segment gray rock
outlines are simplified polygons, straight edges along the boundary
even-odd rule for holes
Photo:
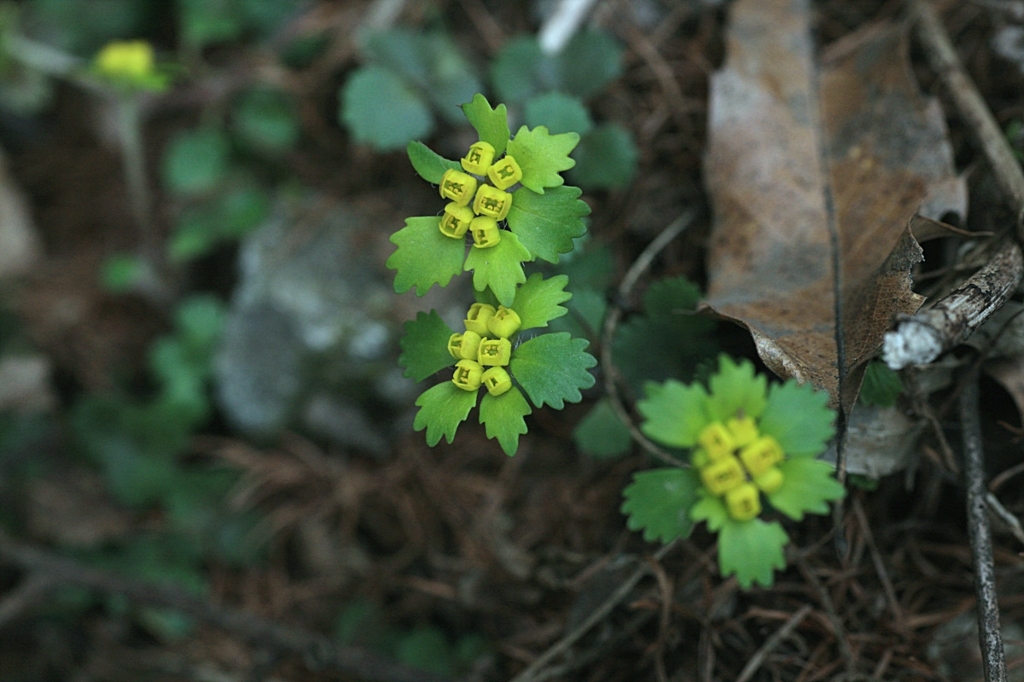
[[[240,281],[233,298],[221,348],[216,361],[217,397],[230,423],[250,436],[267,437],[296,426],[347,446],[378,452],[386,450],[388,426],[384,415],[372,414],[366,405],[402,407],[414,398],[413,382],[394,376],[400,322],[393,312],[396,297],[377,260],[374,244],[380,234],[356,211],[336,204],[324,212],[325,201],[307,197],[303,205],[314,207],[303,212],[296,202],[281,201],[271,220],[243,242],[240,252]]]

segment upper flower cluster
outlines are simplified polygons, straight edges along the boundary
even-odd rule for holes
[[[500,242],[501,234],[498,223],[507,217],[513,201],[512,193],[506,191],[522,179],[523,173],[513,156],[507,154],[495,162],[495,148],[485,141],[478,141],[471,146],[466,156],[460,160],[463,171],[452,168],[444,172],[438,187],[441,196],[451,200],[446,206],[439,222],[440,232],[449,238],[460,239],[468,232],[472,235],[475,246],[479,248],[492,248]],[[487,179],[493,184],[485,184]]]
[[[124,88],[157,91],[165,89],[169,83],[168,74],[161,70],[156,62],[152,45],[142,40],[114,41],[107,44],[98,52],[93,61],[92,70],[98,76],[116,86]]]

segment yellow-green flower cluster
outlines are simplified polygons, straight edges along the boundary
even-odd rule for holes
[[[739,416],[723,422],[717,421],[706,426],[698,436],[699,448],[695,449],[692,458],[693,465],[698,468],[704,486],[714,495],[722,498],[731,517],[739,522],[755,518],[761,511],[760,492],[773,493],[783,484],[783,475],[777,466],[784,458],[784,453],[774,437],[760,434],[755,421],[751,417]]]
[[[439,223],[441,233],[454,239],[460,239],[468,232],[472,235],[475,247],[490,248],[500,242],[501,236],[498,222],[505,219],[512,205],[512,194],[504,191],[522,179],[522,171],[513,156],[506,154],[495,162],[495,148],[490,144],[480,140],[471,146],[466,156],[461,159],[462,170],[450,169],[445,172],[439,185],[439,193],[444,198],[449,199]]]
[[[144,40],[133,40],[129,41],[113,41],[105,45],[94,57],[92,68],[95,74],[113,84],[125,87],[156,91],[166,88],[168,84],[168,74],[162,72],[156,63],[152,45]]]
[[[475,391],[482,385],[494,396],[502,395],[512,387],[511,377],[506,369],[511,359],[512,347],[509,337],[521,327],[520,317],[514,310],[500,305],[496,308],[488,304],[475,303],[470,308],[464,321],[466,332],[451,334],[447,345],[449,353],[457,360],[452,380],[457,387],[467,391]]]

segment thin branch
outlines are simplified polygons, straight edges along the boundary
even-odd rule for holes
[[[604,321],[601,348],[601,364],[604,374],[605,389],[614,412],[627,427],[635,441],[651,454],[664,462],[682,467],[688,466],[646,438],[633,421],[625,407],[616,383],[617,373],[613,362],[612,351],[614,335],[622,314],[621,308],[616,305],[611,307]],[[618,301],[627,301],[632,293],[633,288],[659,253],[691,224],[695,216],[695,212],[691,210],[685,212],[669,225],[653,240],[647,246],[635,260],[620,283],[618,290]]]
[[[354,647],[338,645],[327,637],[304,630],[279,624],[243,610],[220,605],[196,597],[180,589],[127,578],[111,572],[94,569],[47,551],[19,543],[0,532],[0,562],[18,566],[29,573],[28,582],[41,581],[122,595],[138,603],[175,609],[230,633],[252,644],[303,657],[304,662],[312,669],[332,669],[359,679],[380,682],[446,682],[448,678],[407,667],[368,651]]]
[[[911,15],[915,23],[918,37],[924,50],[931,68],[942,81],[960,116],[973,135],[993,170],[996,182],[1017,215],[1017,233],[1018,241],[1024,242],[1024,173],[1014,156],[1007,140],[987,105],[960,61],[951,41],[933,7],[925,0],[911,0]]]
[[[814,608],[809,604],[802,607],[790,617],[780,629],[773,633],[748,661],[735,682],[746,682],[750,680],[764,662],[767,656],[781,644]]]
[[[543,53],[549,55],[555,55],[559,54],[577,31],[596,0],[560,0],[554,10],[538,31],[538,41]]]
[[[627,598],[641,579],[651,572],[651,566],[645,563],[632,574],[599,606],[581,623],[537,658],[510,682],[534,682],[549,678],[540,671],[558,656],[564,653],[583,636],[599,623],[618,605]],[[678,539],[659,549],[654,555],[654,561],[660,561],[680,543]]]
[[[992,542],[984,478],[984,459],[978,402],[977,374],[973,370],[966,378],[960,397],[960,414],[963,432],[964,466],[964,480],[967,498],[968,531],[974,566],[979,633],[984,674],[986,682],[1006,682],[1007,671],[1000,627],[1000,620],[996,589]]]
[[[943,353],[967,339],[983,322],[1006,302],[1024,277],[1024,258],[1018,245],[1010,240],[1003,244],[986,265],[951,293],[933,306],[899,322],[895,331],[886,333],[883,346],[883,358],[891,369],[898,370],[911,365],[927,364]]]

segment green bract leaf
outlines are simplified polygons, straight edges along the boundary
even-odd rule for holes
[[[447,350],[447,342],[453,332],[434,310],[427,313],[420,311],[415,320],[408,321],[403,325],[404,334],[399,344],[403,351],[398,360],[399,365],[405,368],[403,376],[420,381],[442,369],[453,365],[456,361]]]
[[[699,433],[709,422],[709,416],[707,411],[708,393],[700,384],[687,385],[675,380],[670,380],[661,385],[648,384],[646,390],[648,397],[638,402],[637,408],[646,420],[640,426],[642,432],[662,444],[673,447],[690,447],[696,444]]]
[[[858,398],[863,404],[881,407],[892,407],[903,388],[899,374],[887,366],[883,361],[873,360],[867,364],[861,389]]]
[[[494,147],[496,157],[503,155],[510,136],[507,118],[506,104],[500,104],[492,109],[484,95],[477,93],[470,102],[462,105],[462,109],[470,123],[477,132],[480,140],[487,142]]]
[[[412,139],[426,137],[432,130],[434,123],[430,110],[400,76],[385,68],[374,66],[358,68],[344,85],[341,94],[342,105],[340,116],[342,122],[351,132],[356,141],[370,144],[380,150],[400,149]]]
[[[628,185],[636,172],[638,152],[628,131],[616,124],[606,124],[596,128],[583,136],[574,156],[577,164],[571,172],[571,177],[574,182],[587,189],[612,188],[621,188]]]
[[[526,279],[521,262],[532,260],[531,255],[514,234],[508,231],[502,231],[500,241],[493,247],[483,249],[473,246],[466,258],[464,269],[473,272],[473,287],[479,291],[488,286],[502,305],[511,306],[516,294],[516,285],[523,283]]]
[[[828,396],[826,392],[816,390],[808,384],[801,385],[791,380],[783,384],[774,384],[768,394],[767,404],[759,423],[760,430],[776,439],[788,457],[815,456],[821,453],[834,432],[833,426],[834,412],[827,407]]]
[[[449,381],[445,381],[428,389],[418,397],[415,403],[421,409],[417,412],[414,422],[414,430],[419,431],[427,428],[426,437],[428,445],[435,446],[443,435],[448,443],[452,442],[459,424],[466,419],[470,411],[476,404],[478,391],[466,391],[459,388]]]
[[[593,123],[585,106],[579,99],[559,92],[551,92],[533,98],[527,102],[525,109],[526,124],[531,127],[546,126],[549,132],[553,134],[575,132],[583,136],[591,129]]]
[[[635,474],[632,483],[623,492],[625,501],[621,506],[622,513],[628,515],[627,527],[634,531],[642,529],[644,539],[648,541],[660,540],[667,543],[679,537],[688,537],[694,524],[690,517],[690,510],[697,501],[702,484],[698,474],[692,469],[670,468],[660,468]]]
[[[576,187],[566,186],[552,189],[545,194],[538,194],[522,187],[513,193],[513,201],[507,217],[509,228],[534,257],[538,257],[551,263],[558,263],[559,255],[572,251],[574,247],[573,239],[580,237],[587,231],[582,218],[590,213],[589,206],[579,198],[582,192]]]
[[[517,449],[520,435],[527,433],[528,429],[523,417],[530,414],[532,410],[519,388],[513,387],[509,391],[499,396],[494,396],[487,392],[481,401],[479,418],[481,423],[485,425],[486,434],[488,438],[496,438],[504,451],[509,456],[513,456]]]
[[[789,539],[779,522],[767,523],[757,518],[746,521],[739,522],[730,519],[724,525],[719,533],[719,567],[723,577],[735,574],[741,587],[748,590],[754,582],[765,586],[771,586],[774,578],[774,570],[786,568],[783,550]]]
[[[725,354],[719,356],[719,371],[710,378],[709,385],[710,396],[708,402],[708,413],[712,420],[723,421],[737,416],[740,411],[746,416],[756,418],[763,413],[766,403],[767,378],[763,375],[755,375],[753,363],[742,359],[738,364]]]
[[[722,499],[711,494],[707,489],[702,487],[700,491],[700,499],[691,509],[690,517],[694,522],[705,521],[710,532],[718,532],[730,519],[729,513]]]
[[[766,495],[772,506],[795,520],[802,520],[804,513],[825,514],[829,512],[828,502],[840,499],[845,495],[845,489],[833,476],[834,467],[829,463],[807,457],[783,460],[778,466],[784,477],[782,485],[773,493]]]
[[[540,194],[544,194],[545,188],[558,187],[564,184],[564,180],[559,173],[573,167],[576,163],[568,155],[579,142],[579,135],[575,133],[564,133],[552,136],[543,125],[531,130],[524,125],[519,130],[514,138],[508,143],[507,150],[515,159],[522,171],[523,175],[521,182],[523,186]]]
[[[425,180],[433,184],[439,184],[445,172],[450,169],[461,170],[461,164],[457,161],[452,161],[440,156],[420,141],[413,140],[407,146],[407,151],[410,161],[418,175]]]
[[[628,453],[632,442],[632,437],[629,430],[622,422],[612,407],[610,401],[606,398],[596,403],[589,413],[579,422],[573,433],[574,439],[578,448],[590,456],[603,459],[617,457]]]
[[[533,338],[514,349],[510,364],[511,373],[529,396],[535,406],[541,407],[546,403],[557,409],[563,409],[564,401],[578,402],[583,398],[579,390],[593,386],[596,380],[587,370],[597,364],[596,360],[585,350],[589,344],[585,339],[572,339],[568,333],[549,333]]]
[[[517,291],[511,308],[519,315],[521,322],[520,330],[542,327],[546,327],[550,320],[563,316],[569,311],[560,304],[572,298],[573,295],[563,290],[569,280],[566,275],[559,275],[546,279],[539,273],[533,273],[529,278]]]
[[[406,226],[392,235],[390,239],[398,248],[386,261],[387,268],[396,270],[394,287],[397,294],[415,287],[417,295],[421,296],[435,284],[446,287],[452,277],[462,271],[465,252],[465,242],[461,239],[452,239],[442,234],[438,228],[439,219],[435,217],[412,217],[406,219]]]

